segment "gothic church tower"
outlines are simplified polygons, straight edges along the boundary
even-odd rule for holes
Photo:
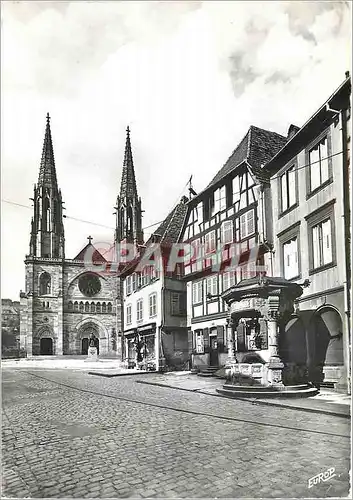
[[[138,197],[132,152],[130,137],[130,130],[127,126],[127,132],[125,150],[122,174],[120,190],[120,195],[118,195],[116,205],[116,222],[115,243],[123,242],[130,243],[137,245],[143,245],[142,219],[141,198]]]
[[[29,252],[25,259],[26,274],[25,279],[26,290],[20,294],[21,307],[20,340],[21,348],[25,349],[29,356],[41,353],[52,354],[63,354],[63,292],[64,234],[61,193],[58,187],[50,125],[50,118],[48,113],[46,120],[46,126],[38,182],[34,187],[34,195],[32,199],[34,207],[34,211],[31,223],[30,247]]]

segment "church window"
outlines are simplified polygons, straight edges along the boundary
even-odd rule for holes
[[[79,310],[79,305],[77,301],[75,301],[74,304],[74,310],[77,311]]]
[[[46,196],[43,203],[43,230],[49,232],[50,230],[50,203],[48,198]]]
[[[97,302],[96,307],[96,312],[99,313],[101,312],[101,306],[100,302]]]
[[[86,302],[85,305],[85,312],[89,312],[90,308],[90,306],[88,302]]]
[[[95,304],[92,302],[90,306],[91,313],[95,313]]]
[[[112,304],[110,303],[108,303],[107,307],[107,311],[108,313],[112,313]]]
[[[80,312],[83,312],[84,310],[84,306],[83,302],[80,302],[79,307]]]
[[[51,277],[49,273],[45,272],[40,276],[40,295],[47,295],[51,293]]]
[[[102,313],[106,313],[107,311],[106,304],[104,301],[102,304]]]

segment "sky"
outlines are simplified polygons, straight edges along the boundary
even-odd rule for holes
[[[201,191],[225,162],[247,131],[248,126],[253,125],[286,135],[290,124],[302,125],[344,80],[346,71],[351,69],[351,2],[210,1],[122,2],[116,1],[38,2],[32,1],[2,2],[1,85],[1,175],[2,179],[1,260],[1,297],[18,300],[20,289],[24,289],[24,259],[29,250],[32,185],[37,182],[44,134],[46,112],[50,113],[57,175],[68,217],[65,221],[66,258],[74,258],[86,244],[89,234],[98,248],[106,248],[112,242],[115,224],[114,207],[120,184],[127,124],[130,128],[138,192],[142,199],[144,227],[162,220],[186,192],[187,182],[192,174],[194,190]],[[145,229],[145,237],[149,236],[155,227]]]

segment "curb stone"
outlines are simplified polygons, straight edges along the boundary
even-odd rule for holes
[[[155,382],[141,381],[137,381],[137,383],[156,386],[163,387],[190,392],[196,393],[200,393],[215,397],[219,397],[228,399],[246,401],[256,405],[274,406],[288,409],[305,411],[311,413],[317,413],[351,419],[350,412],[346,413],[336,411],[327,409],[313,408],[303,407],[280,403],[272,401],[266,401],[255,398],[246,398],[236,397],[228,398],[217,393],[213,393],[209,390],[201,389],[192,389],[182,388],[170,385]]]

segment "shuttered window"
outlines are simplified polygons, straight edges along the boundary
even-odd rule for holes
[[[203,284],[201,279],[200,281],[192,283],[192,300],[193,304],[197,304],[202,302],[203,298]]]
[[[132,323],[132,306],[130,303],[126,308],[126,324],[129,325]]]
[[[143,319],[143,299],[139,299],[137,302],[137,321],[142,321]]]
[[[149,316],[152,317],[156,315],[157,313],[157,293],[153,293],[149,295]]]
[[[255,232],[254,210],[250,210],[242,215],[240,218],[240,235],[241,239],[245,238],[251,235]]]

